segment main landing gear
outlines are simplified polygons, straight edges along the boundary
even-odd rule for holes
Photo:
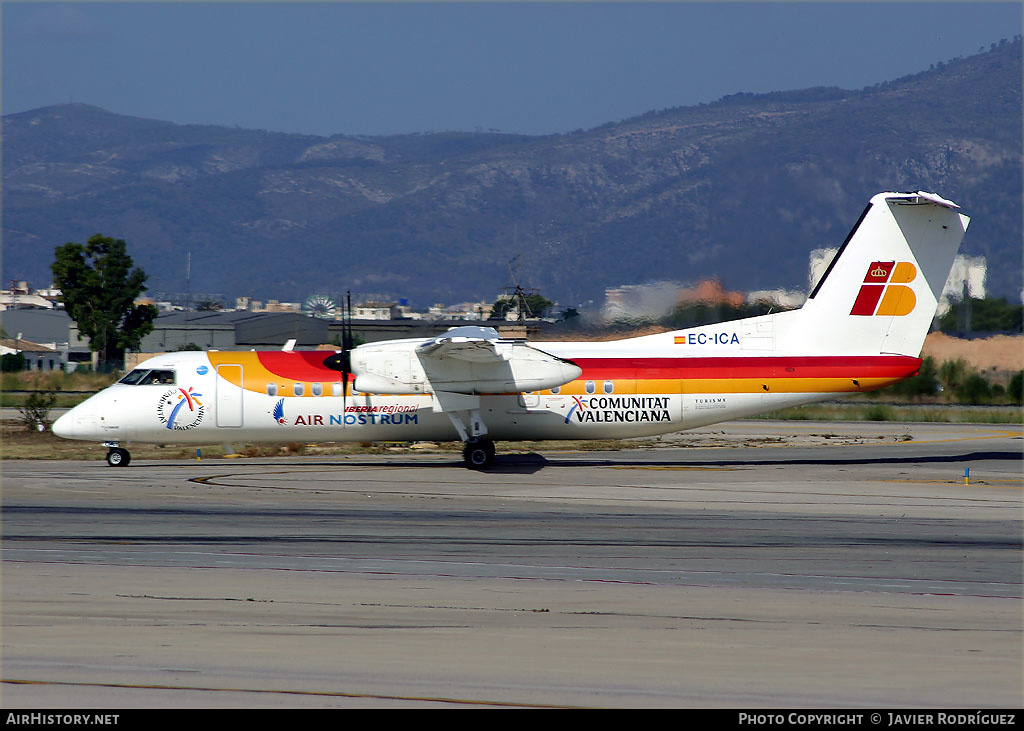
[[[473,438],[466,442],[463,452],[463,456],[466,467],[479,470],[488,468],[492,465],[495,455],[495,445],[492,440],[485,438]]]
[[[488,431],[482,417],[479,405],[480,397],[462,394],[444,393],[435,393],[435,398],[438,402],[437,410],[444,410],[464,444],[463,457],[465,466],[470,469],[483,470],[491,466],[495,456],[495,446],[493,441],[485,436]]]
[[[106,457],[107,465],[113,467],[124,467],[129,465],[131,458],[128,450],[120,447],[117,443],[107,443],[103,446],[108,446],[108,451]]]

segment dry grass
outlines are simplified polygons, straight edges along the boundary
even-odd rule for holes
[[[28,393],[9,393],[13,391],[25,392],[38,391],[53,391],[66,392],[58,394],[55,406],[62,408],[69,408],[80,403],[90,396],[115,382],[119,374],[76,373],[25,371],[26,372],[4,373],[0,382],[0,405],[7,407],[20,407],[28,397]]]
[[[58,371],[47,372],[31,371],[4,373],[2,377],[2,391],[23,390],[31,391],[38,390],[81,391],[92,392],[100,390],[114,383],[123,374],[105,374],[85,372],[68,374]]]
[[[763,414],[752,418],[770,420],[853,421],[929,422],[934,423],[998,423],[1017,424],[1024,423],[1024,411],[1018,406],[964,407],[946,404],[901,405],[858,401],[857,402],[812,404]]]
[[[1000,335],[978,340],[964,340],[951,337],[940,332],[933,332],[927,336],[921,356],[931,356],[937,364],[962,359],[987,378],[998,381],[1004,380],[1001,376],[1007,376],[1012,373],[1024,369],[1024,336],[1016,336]]]

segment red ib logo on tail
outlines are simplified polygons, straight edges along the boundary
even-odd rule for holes
[[[908,285],[917,277],[917,269],[911,262],[872,262],[869,266],[862,285],[849,315],[870,316],[905,316],[912,312],[916,304],[916,295]]]

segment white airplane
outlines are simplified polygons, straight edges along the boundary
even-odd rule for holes
[[[59,417],[52,430],[61,437],[104,442],[110,466],[126,466],[131,458],[123,443],[194,444],[256,442],[420,440],[462,440],[466,466],[485,469],[493,462],[495,440],[592,439],[637,437],[672,432],[883,387],[915,374],[921,365],[920,352],[942,290],[969,221],[956,204],[928,192],[877,194],[872,200],[801,309],[612,342],[531,342],[501,338],[492,327],[457,327],[440,336],[370,343],[338,351],[178,352],[151,357],[114,384]]]

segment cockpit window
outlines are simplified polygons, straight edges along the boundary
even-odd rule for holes
[[[119,381],[119,383],[129,385],[136,385],[149,373],[149,369],[134,369]]]
[[[175,372],[172,370],[161,370],[135,369],[128,374],[118,383],[129,385],[174,385],[175,381]]]
[[[141,381],[140,385],[174,385],[175,381],[175,372],[170,370],[153,370]]]

